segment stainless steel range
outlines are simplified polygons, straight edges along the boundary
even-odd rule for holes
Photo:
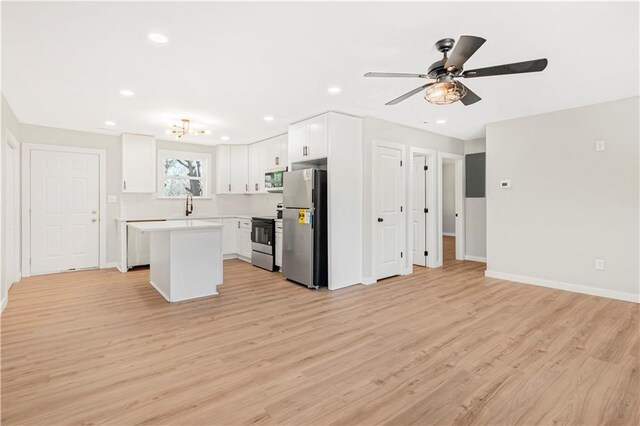
[[[279,270],[275,263],[275,217],[252,217],[252,230],[251,234],[252,248],[252,254],[251,259],[253,265],[271,271]]]

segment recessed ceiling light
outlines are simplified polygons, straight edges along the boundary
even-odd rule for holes
[[[335,87],[330,87],[328,90],[329,93],[336,94],[341,92],[341,88],[339,87],[337,87],[333,86]]]
[[[225,141],[229,141],[230,139],[230,137],[225,135],[226,136],[222,136],[221,139],[221,140]]]
[[[156,43],[163,44],[164,44],[168,42],[168,37],[164,35],[156,33],[150,33],[152,34],[148,34],[148,39]]]
[[[103,123],[107,126],[114,126],[117,124],[113,121],[106,121]]]
[[[435,123],[438,124],[445,124],[446,122],[446,120],[444,119],[438,119],[440,120],[436,120]]]
[[[265,117],[264,115],[264,120],[267,121],[273,121],[274,119],[274,117],[270,115],[266,115]]]
[[[134,92],[130,90],[124,89],[119,91],[122,96],[129,97],[130,97],[134,95]]]

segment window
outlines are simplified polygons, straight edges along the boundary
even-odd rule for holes
[[[158,155],[158,197],[163,198],[182,198],[192,193],[193,197],[208,197],[209,167],[211,156],[208,154],[177,151],[165,151],[159,150]]]

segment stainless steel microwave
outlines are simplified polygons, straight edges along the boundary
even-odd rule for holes
[[[286,166],[282,168],[272,169],[265,172],[265,188],[267,192],[283,192],[283,175],[287,170]]]

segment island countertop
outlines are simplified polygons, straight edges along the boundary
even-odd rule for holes
[[[170,231],[215,228],[221,229],[224,225],[217,223],[209,222],[201,220],[170,220],[172,221],[152,222],[142,222],[130,223],[128,226],[132,227],[140,231],[145,232]]]

